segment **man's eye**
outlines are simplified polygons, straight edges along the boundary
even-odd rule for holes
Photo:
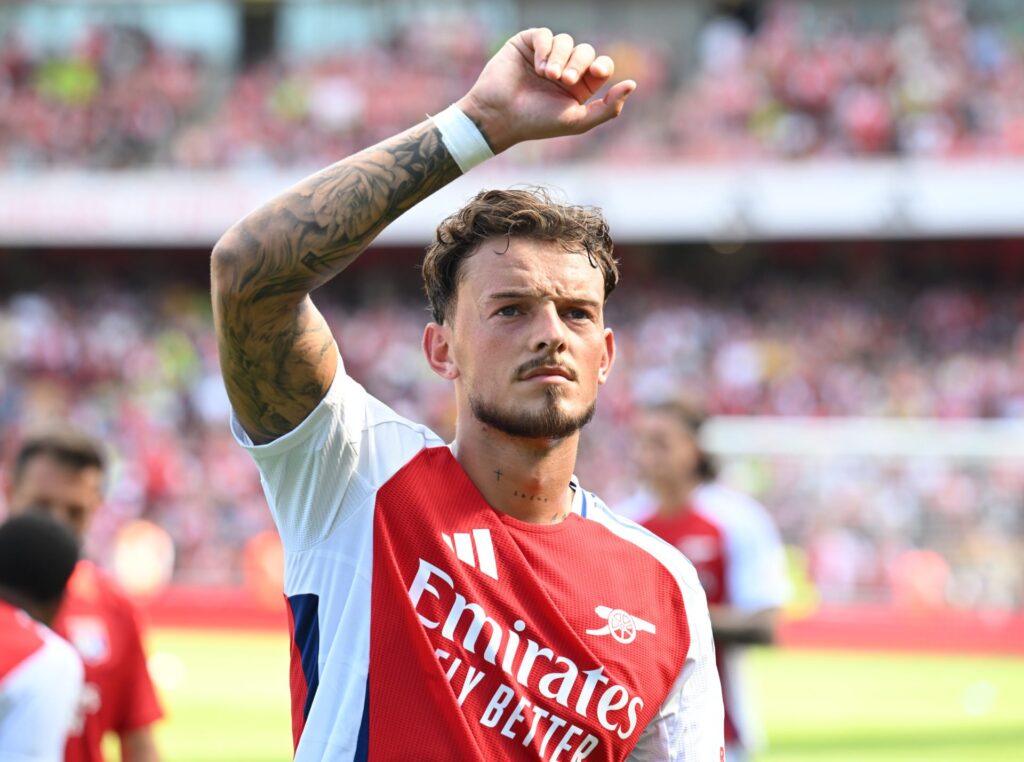
[[[590,318],[590,314],[586,310],[582,309],[570,309],[566,313],[567,318],[573,320],[586,320]]]
[[[499,316],[510,317],[520,314],[519,307],[512,305],[500,308],[495,314]]]

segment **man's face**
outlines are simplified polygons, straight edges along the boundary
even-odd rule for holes
[[[641,479],[652,486],[677,482],[682,478],[691,479],[696,477],[700,456],[698,447],[692,436],[675,416],[668,412],[654,410],[641,412],[634,422],[634,458]]]
[[[484,242],[464,263],[451,325],[440,329],[447,338],[450,360],[449,377],[455,379],[460,411],[468,412],[481,422],[509,435],[533,438],[560,438],[574,434],[592,417],[599,387],[606,380],[614,355],[614,338],[603,322],[604,280],[601,270],[592,265],[586,253],[567,251],[559,244],[523,238],[493,238]]]
[[[49,455],[41,454],[28,461],[19,477],[9,486],[8,501],[11,513],[16,514],[31,509],[45,512],[71,529],[80,542],[84,541],[91,520],[102,499],[102,474],[99,468],[92,467],[77,469],[67,466]]]

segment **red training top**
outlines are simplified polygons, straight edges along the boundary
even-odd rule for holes
[[[101,749],[103,735],[110,730],[120,735],[150,725],[163,716],[147,668],[140,630],[134,606],[112,580],[90,561],[84,560],[78,563],[68,584],[66,596],[54,625],[54,630],[73,644],[81,656],[85,669],[85,681],[78,724],[69,736],[65,757],[66,762],[102,762],[104,758]]]

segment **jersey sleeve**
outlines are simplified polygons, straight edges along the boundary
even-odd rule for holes
[[[378,487],[403,464],[427,444],[444,444],[424,427],[408,422],[367,393],[365,389],[347,374],[339,356],[337,373],[325,397],[295,429],[266,445],[254,445],[233,413],[232,432],[239,443],[249,451],[257,465],[269,506],[286,552],[306,551],[317,545],[372,497]]]
[[[43,648],[27,660],[17,673],[10,676],[7,687],[11,700],[8,706],[0,706],[0,757],[6,762],[59,762],[63,759],[66,739],[75,717],[83,684],[83,666],[80,658],[71,645],[54,635],[48,633]]]
[[[681,672],[655,717],[644,730],[629,759],[633,762],[719,762],[724,756],[724,707],[706,598],[693,573],[692,582],[685,582],[685,601],[690,634],[690,647]]]
[[[160,719],[163,715],[148,669],[143,643],[141,629],[133,606],[126,601],[122,619],[124,651],[121,659],[120,704],[116,723],[113,729],[120,734],[128,733],[150,725]]]
[[[785,553],[779,532],[766,508],[751,498],[718,486],[715,492],[718,500],[727,503],[718,514],[725,522],[727,550],[726,585],[730,604],[739,609],[751,612],[783,606],[790,596],[790,587],[786,573]]]

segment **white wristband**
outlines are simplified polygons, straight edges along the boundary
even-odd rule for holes
[[[463,173],[468,172],[473,167],[494,156],[492,151],[481,131],[469,117],[454,104],[430,118],[441,134],[442,140],[452,157]]]

